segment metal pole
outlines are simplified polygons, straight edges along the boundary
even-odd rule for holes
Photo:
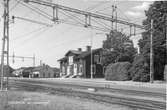
[[[132,26],[130,24],[130,37],[132,34]]]
[[[91,16],[88,16],[88,21],[89,19],[88,26],[91,26]]]
[[[33,54],[33,67],[35,67],[35,54]]]
[[[13,56],[13,61],[12,61],[14,65],[15,61],[15,53],[13,51],[13,55],[12,58]]]
[[[6,70],[7,74],[6,72],[7,80],[6,87],[8,87],[8,77],[9,73],[8,75],[9,70],[8,72],[9,62],[9,0],[4,0],[4,16],[3,14],[4,22],[3,37],[2,41],[3,39],[2,46],[1,61],[1,90],[3,90],[4,76],[4,61],[5,53],[7,58],[6,61],[7,59],[7,65],[6,63],[7,68],[7,72]],[[7,46],[6,44],[7,41]]]
[[[113,20],[114,9],[114,5],[112,5],[112,18]],[[113,30],[113,22],[112,20],[111,26],[111,30]]]
[[[87,18],[88,20],[88,15],[85,15],[85,27],[88,27]]]
[[[53,21],[55,22],[56,21],[55,14],[55,6],[53,6]]]
[[[7,54],[6,52],[7,56],[7,74],[6,72],[7,78],[7,85],[6,89],[8,90],[8,86],[9,76],[10,69],[9,71],[9,0],[7,0],[7,8],[6,6],[7,10],[6,8],[7,12],[7,16],[6,20],[7,18],[7,22],[6,26],[7,30],[6,29],[7,33],[6,32],[7,36],[6,34],[7,39]]]
[[[116,17],[115,28],[117,32],[117,6],[115,6],[115,11]]]
[[[93,33],[92,28],[90,28],[91,30],[91,79],[93,79],[93,52],[92,54],[93,50],[92,52],[93,42]]]
[[[134,37],[136,34],[136,27],[134,25]]]
[[[165,31],[166,35],[165,39],[166,37],[166,41],[165,44],[166,42],[165,47],[166,45],[165,49],[167,50],[167,15],[166,13],[165,19],[166,23],[165,21]],[[166,71],[165,73],[165,69],[164,72],[164,81],[166,81],[167,79],[166,80],[167,77],[166,75],[167,73]],[[166,68],[166,64],[165,67],[164,69]],[[167,52],[166,53],[167,55]]]
[[[151,29],[150,42],[150,83],[153,83],[154,77],[154,68],[153,65],[154,67],[153,61],[154,63],[153,58],[153,19],[151,19]]]

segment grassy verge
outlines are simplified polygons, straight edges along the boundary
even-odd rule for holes
[[[4,92],[0,92],[0,110],[130,110],[130,108],[112,104],[104,104],[93,101],[88,100],[86,99],[82,99],[78,97],[68,97],[56,95],[51,95],[47,93],[35,92],[31,92],[21,91],[11,90],[13,91]]]

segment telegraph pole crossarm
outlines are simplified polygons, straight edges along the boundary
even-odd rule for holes
[[[47,26],[48,27],[52,27],[52,25],[38,21],[26,18],[16,16],[12,16],[13,21],[13,23],[15,19],[18,19],[26,21],[33,23],[34,23]]]

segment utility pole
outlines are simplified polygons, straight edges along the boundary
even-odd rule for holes
[[[117,6],[115,6],[115,17],[116,15],[115,19],[116,19],[115,25],[115,29],[117,32]]]
[[[92,51],[93,47],[92,49],[93,45],[93,31],[91,27],[91,43],[90,41],[91,45],[91,48],[90,46],[91,50],[91,79],[93,79],[93,49]]]
[[[114,18],[114,14],[115,8],[114,10],[115,6],[113,4],[112,6],[112,19]],[[111,30],[113,30],[113,20],[111,23]]]
[[[130,38],[132,34],[132,26],[130,24]]]
[[[9,67],[9,0],[4,0],[4,15],[3,13],[4,23],[3,31],[2,46],[1,61],[1,91],[3,90],[4,76],[5,76],[4,72],[4,68],[5,62],[6,61],[7,70],[6,71],[7,82],[6,85],[6,91],[8,88],[8,83]],[[5,57],[6,55],[6,60],[4,59]]]
[[[136,34],[136,27],[134,25],[134,37]]]
[[[115,24],[115,30],[117,30],[117,6],[116,5],[112,5],[112,19],[116,19]],[[112,20],[111,29],[114,30],[114,22]],[[115,17],[114,18],[114,16],[115,16]]]
[[[33,54],[33,67],[35,67],[35,54]]]
[[[165,36],[166,40],[165,43],[165,48],[167,51],[167,15],[166,13],[165,20]],[[164,73],[164,81],[166,81],[167,79],[166,80],[167,76],[166,77],[167,73],[166,69],[167,71],[167,66],[165,64]],[[167,52],[166,53],[167,55]]]
[[[150,42],[150,83],[153,83],[154,81],[154,67],[153,54],[153,19],[151,19],[151,29]]]

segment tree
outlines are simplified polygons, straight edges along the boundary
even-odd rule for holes
[[[153,45],[154,57],[154,78],[158,80],[163,79],[163,73],[165,65],[167,61],[166,56],[166,46],[165,42],[166,38],[165,35],[166,32],[165,19],[167,16],[167,1],[155,1],[150,7],[146,12],[145,10],[145,14],[147,18],[143,21],[143,25],[149,29],[142,33],[142,38],[143,39],[139,40],[139,45],[141,54],[143,55],[148,65],[149,65],[150,59],[149,61],[150,53],[150,27],[151,19],[153,19]]]
[[[149,67],[146,61],[144,56],[142,55],[138,55],[134,58],[134,62],[131,64],[133,65],[130,69],[129,71],[131,75],[132,80],[135,81],[148,82],[149,80],[149,76],[150,78],[149,73]]]
[[[130,40],[130,37],[125,35],[125,34],[122,33],[117,31],[111,31],[110,34],[107,35],[107,39],[103,42],[103,50],[104,48],[103,57],[103,61],[102,59],[103,65],[107,66],[108,64],[118,62],[118,61],[121,62],[127,61],[131,63],[133,62],[133,59],[135,55],[137,52],[137,51],[134,47],[132,40]]]

